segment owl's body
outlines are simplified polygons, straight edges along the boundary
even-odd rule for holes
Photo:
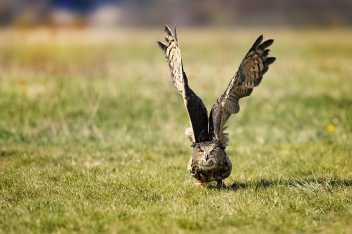
[[[232,170],[232,165],[226,152],[225,153],[225,149],[219,141],[207,141],[203,142],[192,144],[193,150],[192,155],[188,164],[188,170],[193,177],[195,177],[198,183],[214,181],[221,183],[223,179],[227,178],[230,174]]]
[[[178,43],[176,29],[173,34],[169,27],[165,25],[165,31],[167,35],[165,38],[166,43],[158,42],[159,47],[161,48],[166,56],[170,71],[173,84],[178,91],[183,97],[190,121],[190,127],[186,129],[186,136],[192,143],[193,152],[190,160],[188,164],[188,169],[190,173],[196,180],[196,184],[200,184],[213,181],[217,181],[218,185],[222,185],[222,180],[226,178],[231,174],[232,168],[231,162],[225,151],[225,149],[228,144],[228,134],[223,132],[227,128],[225,125],[230,116],[239,112],[240,108],[239,103],[239,99],[248,96],[252,93],[254,87],[258,86],[262,80],[263,76],[267,71],[269,67],[276,59],[272,57],[268,57],[269,49],[267,49],[273,42],[273,40],[268,40],[262,43],[263,37],[261,36],[256,40],[242,61],[237,72],[230,82],[224,93],[216,101],[212,108],[208,119],[207,109],[202,101],[193,91],[188,85],[188,80],[183,67],[180,49]]]

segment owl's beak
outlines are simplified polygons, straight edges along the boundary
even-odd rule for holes
[[[204,158],[207,162],[209,158],[209,157],[207,153],[204,154]]]

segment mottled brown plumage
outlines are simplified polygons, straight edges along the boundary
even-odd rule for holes
[[[218,141],[203,141],[205,142],[195,143],[192,145],[193,149],[192,155],[190,160],[188,164],[188,170],[192,176],[196,178],[197,184],[201,184],[203,182],[217,181],[219,185],[221,184],[223,179],[228,177],[230,174],[232,169],[232,165],[225,151],[225,147]]]
[[[166,31],[165,43],[158,42],[159,47],[161,48],[166,56],[170,71],[173,84],[183,97],[190,121],[190,127],[186,129],[186,136],[192,143],[193,152],[190,160],[188,164],[188,169],[191,174],[196,180],[196,184],[201,184],[204,182],[217,181],[218,185],[222,185],[222,180],[226,178],[230,175],[232,168],[231,162],[225,150],[229,140],[227,133],[224,133],[226,123],[230,116],[239,112],[240,108],[239,103],[239,99],[250,95],[254,87],[258,86],[262,80],[263,76],[267,71],[269,67],[276,59],[272,57],[268,57],[269,49],[267,49],[273,42],[273,40],[268,40],[262,43],[263,37],[261,36],[257,39],[242,61],[235,75],[231,80],[226,90],[217,100],[213,106],[208,121],[207,110],[202,101],[188,86],[188,80],[183,68],[182,59],[177,37],[176,26],[173,34],[168,25],[165,25],[165,33]]]

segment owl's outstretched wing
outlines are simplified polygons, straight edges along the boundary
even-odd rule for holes
[[[228,143],[228,134],[223,132],[226,128],[225,125],[230,116],[239,112],[240,108],[239,103],[239,99],[248,96],[252,93],[254,87],[258,86],[262,80],[264,74],[268,71],[269,66],[277,59],[273,57],[268,57],[269,49],[266,49],[275,41],[271,39],[261,43],[264,36],[260,36],[254,43],[242,61],[235,75],[231,80],[224,94],[219,97],[212,108],[209,119],[209,131],[210,137],[214,140],[219,140],[225,147]]]
[[[184,101],[189,117],[190,121],[191,129],[187,129],[186,133],[190,141],[194,142],[200,142],[209,140],[208,127],[208,122],[207,111],[201,99],[192,91],[188,85],[188,80],[183,68],[181,54],[177,38],[176,25],[175,27],[174,34],[167,25],[165,25],[165,33],[166,31],[165,43],[159,42],[158,40],[158,45],[163,51],[166,56],[169,67],[171,74],[172,82],[175,87],[178,91],[183,97]]]

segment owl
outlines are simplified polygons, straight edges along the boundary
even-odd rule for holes
[[[180,49],[177,37],[176,26],[173,33],[167,25],[165,25],[165,31],[166,33],[165,42],[158,41],[158,45],[165,54],[170,69],[172,82],[174,86],[182,96],[189,117],[190,127],[185,130],[186,138],[192,142],[192,154],[188,166],[188,171],[196,180],[195,185],[201,185],[212,181],[216,181],[218,186],[224,186],[223,180],[231,174],[232,168],[232,164],[225,150],[229,142],[228,133],[223,132],[227,127],[225,125],[230,116],[239,112],[240,108],[239,103],[239,99],[250,95],[255,87],[261,83],[263,76],[268,70],[270,64],[272,64],[277,59],[273,57],[268,57],[269,51],[268,47],[274,43],[272,39],[263,42],[263,36],[260,36],[254,43],[240,64],[238,70],[228,85],[225,91],[216,101],[212,108],[208,117],[207,110],[203,102],[188,85],[188,80],[185,72],[183,66]]]

